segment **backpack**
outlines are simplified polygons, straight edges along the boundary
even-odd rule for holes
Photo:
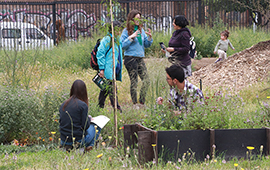
[[[197,53],[196,48],[196,44],[194,40],[193,42],[194,37],[191,37],[190,40],[190,45],[189,56],[194,59],[195,57],[196,59]]]
[[[92,69],[97,70],[99,70],[99,68],[96,55],[97,55],[98,49],[98,48],[100,44],[101,39],[98,39],[94,48],[91,53],[90,65]],[[110,46],[109,50],[105,53],[105,57],[111,48]]]
[[[195,37],[190,37],[190,45],[189,56],[194,59],[195,58],[197,57],[196,44],[194,40],[193,42],[194,38]],[[183,33],[182,31],[181,35],[181,37]]]

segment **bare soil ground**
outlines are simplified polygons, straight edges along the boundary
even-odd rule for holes
[[[232,88],[237,91],[242,89],[255,83],[266,79],[270,77],[269,75],[270,71],[270,41],[265,41],[257,44],[251,47],[240,52],[236,53],[229,57],[225,60],[214,64],[216,58],[204,58],[201,60],[195,60],[193,61],[195,65],[194,67],[199,70],[193,72],[193,76],[189,77],[188,80],[194,84],[198,84],[201,78],[203,85],[208,87],[212,89],[215,88],[217,89],[221,87],[227,87]]]
[[[199,60],[196,60],[192,59],[192,63],[194,64],[194,68],[196,71],[203,67],[213,63],[218,59],[216,58],[203,58]]]

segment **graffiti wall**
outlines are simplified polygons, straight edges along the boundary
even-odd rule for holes
[[[61,9],[56,12],[56,20],[61,20],[64,25],[66,37],[74,38],[76,39],[79,35],[84,36],[90,36],[91,34],[91,30],[97,22],[96,18],[94,13],[88,14],[83,10],[81,9],[71,10],[73,11],[66,9]],[[19,10],[9,11],[2,11],[0,14],[0,21],[24,22],[26,22],[31,23],[35,25],[52,38],[53,32],[53,12],[30,11],[26,9],[17,9]]]
[[[64,25],[66,37],[72,38],[73,39],[77,39],[79,35],[82,36],[91,36],[91,31],[93,31],[94,27],[97,23],[97,19],[94,13],[88,14],[84,10],[80,9],[71,10],[67,9],[61,9],[56,12],[56,21],[61,20]],[[32,23],[42,30],[46,34],[52,38],[53,38],[53,12],[30,11],[26,9],[19,9],[12,11],[5,11],[0,14],[0,21],[24,22]],[[144,26],[150,28],[155,31],[161,31],[159,30],[166,31],[171,30],[172,26],[172,16],[166,16],[156,17],[152,15],[144,15],[143,17],[149,21]],[[106,22],[110,22],[110,18],[108,18],[107,11],[104,10],[100,12],[101,17],[101,21]],[[117,16],[121,15],[119,13]],[[121,17],[124,18],[126,17]]]

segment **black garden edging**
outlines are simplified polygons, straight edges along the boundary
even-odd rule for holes
[[[203,160],[207,155],[211,156],[213,152],[213,144],[215,147],[215,155],[224,155],[225,159],[228,160],[232,158],[245,158],[246,156],[247,146],[252,146],[256,148],[252,152],[253,155],[257,155],[260,154],[260,148],[262,144],[264,148],[263,151],[263,155],[269,155],[270,151],[270,128],[252,129],[224,129],[196,130],[168,131],[155,131],[145,127],[139,124],[133,124],[131,125],[124,125],[124,133],[125,149],[128,145],[131,148],[136,148],[138,145],[139,158],[139,162],[142,164],[146,162],[153,161],[153,159],[158,160],[158,156],[162,155],[164,161],[174,161],[178,158],[182,158],[182,155],[188,151],[191,151],[195,153],[195,160]],[[156,147],[151,146],[156,143]],[[155,148],[155,153],[153,149]]]

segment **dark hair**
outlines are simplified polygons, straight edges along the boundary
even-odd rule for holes
[[[63,107],[63,112],[65,108],[68,104],[72,98],[77,98],[82,101],[86,103],[88,107],[88,100],[87,89],[85,83],[81,80],[78,79],[74,81],[70,90],[70,98],[67,100],[66,101]]]
[[[231,33],[227,30],[223,31],[219,34],[221,34],[227,37],[228,38],[229,37],[229,33]]]
[[[171,80],[176,79],[181,83],[185,80],[185,74],[183,69],[180,65],[176,64],[172,65],[171,66],[166,68],[165,70],[168,75],[173,79]]]
[[[189,26],[189,23],[185,17],[184,15],[177,15],[174,17],[175,23],[174,21],[175,25],[176,25],[182,28],[185,28],[188,24]]]
[[[121,27],[122,25],[123,24],[119,21],[113,21],[113,24],[114,28],[117,27]],[[109,29],[109,33],[112,33],[112,28],[110,24],[108,28]]]
[[[130,11],[130,12],[127,17],[127,27],[128,35],[129,35],[133,34],[134,30],[134,17],[138,14],[140,14],[141,17],[141,12],[137,10],[134,10]],[[141,31],[142,25],[141,26],[140,24],[138,29]]]

